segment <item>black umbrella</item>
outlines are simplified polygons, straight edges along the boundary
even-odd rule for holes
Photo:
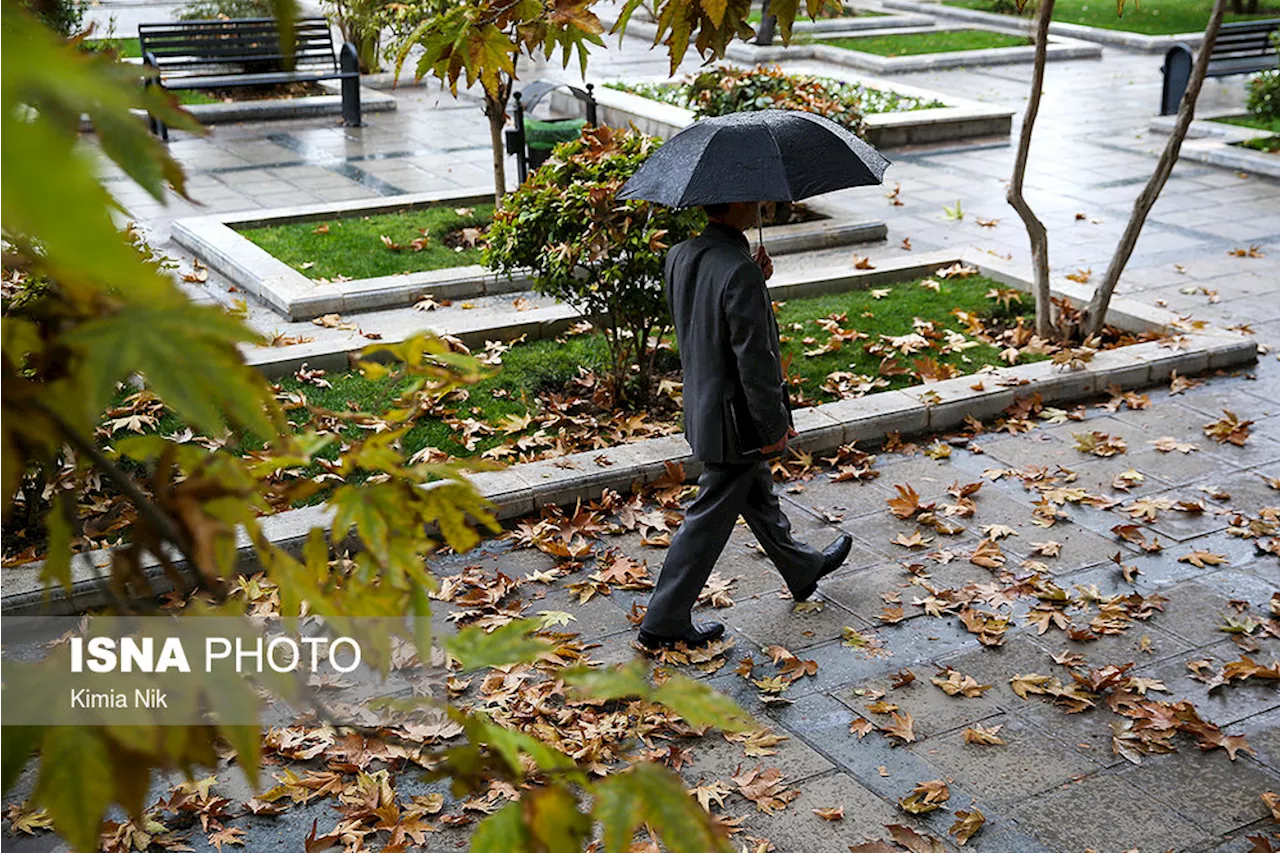
[[[882,183],[884,171],[891,163],[873,147],[826,117],[800,111],[762,110],[701,119],[684,129],[654,151],[618,193],[619,200],[643,199],[674,207],[742,201],[795,201],[839,189]]]

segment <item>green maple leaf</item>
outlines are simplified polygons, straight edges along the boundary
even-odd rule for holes
[[[41,766],[34,797],[36,801],[46,808],[61,836],[75,849],[86,853],[97,849],[99,820],[115,794],[115,775],[106,744],[97,731],[86,726],[57,726],[46,729],[41,748]]]
[[[81,370],[85,393],[81,401],[86,411],[96,414],[107,407],[117,383],[138,372],[177,416],[207,435],[219,435],[228,429],[247,429],[259,435],[276,434],[268,411],[273,409],[269,388],[261,376],[245,365],[235,344],[259,339],[255,332],[220,308],[195,305],[185,301],[178,303],[125,304],[113,315],[86,323],[67,335],[67,341],[85,354]]]
[[[596,785],[593,815],[601,826],[605,853],[624,853],[629,850],[635,830],[644,822],[653,827],[670,853],[709,853],[727,850],[729,845],[713,829],[709,816],[686,790],[682,780],[672,771],[656,764],[638,764],[626,772],[610,776]]]

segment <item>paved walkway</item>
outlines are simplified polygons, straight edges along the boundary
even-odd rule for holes
[[[717,611],[735,642],[722,669],[698,675],[732,696],[785,739],[760,759],[715,735],[689,741],[679,769],[692,785],[723,781],[758,762],[778,768],[799,797],[776,815],[765,815],[736,793],[725,798],[724,815],[742,818],[739,842],[766,837],[783,853],[840,851],[899,822],[944,838],[957,810],[981,809],[988,823],[964,848],[982,851],[1263,851],[1246,837],[1277,831],[1259,795],[1280,789],[1280,692],[1257,679],[1208,692],[1186,663],[1206,659],[1216,671],[1242,651],[1220,627],[1242,607],[1261,620],[1280,587],[1280,564],[1228,530],[1234,511],[1254,519],[1280,499],[1265,480],[1280,478],[1280,364],[1268,353],[1253,374],[1215,378],[1180,395],[1152,389],[1148,409],[1089,409],[1087,422],[1045,426],[1023,436],[985,435],[944,461],[882,454],[873,482],[836,482],[823,475],[781,488],[800,535],[823,546],[842,528],[859,540],[845,569],[822,586],[820,609],[798,615],[745,528],[738,531],[716,570],[734,581],[732,607]],[[487,184],[489,178],[486,128],[474,100],[455,101],[429,87],[399,91],[400,112],[370,116],[368,127],[347,130],[326,119],[218,128],[206,140],[178,136],[172,145],[204,210],[229,210]],[[1052,63],[1028,180],[1030,200],[1048,224],[1055,272],[1091,269],[1099,277],[1163,139],[1145,132],[1159,92],[1159,57],[1105,50],[1103,60]],[[1262,345],[1280,351],[1280,187],[1273,181],[1184,162],[1178,166],[1141,239],[1121,290],[1214,323],[1249,325]],[[904,237],[917,250],[974,245],[1025,263],[1027,238],[1002,196],[1014,150],[997,146],[891,152],[905,207],[892,207],[878,190],[855,191],[869,215],[889,222],[888,243],[859,250],[875,258],[901,256]],[[1011,568],[1024,559],[1043,559],[1054,582],[1071,595],[1157,594],[1166,599],[1150,619],[1093,642],[1075,642],[1055,628],[1041,635],[1021,620],[1034,600],[1013,600],[1014,624],[999,647],[986,647],[953,616],[930,617],[913,600],[992,581],[993,573],[968,561],[987,524],[1014,530],[1002,543]],[[1253,752],[1203,751],[1180,735],[1177,753],[1130,762],[1112,750],[1113,713],[1104,706],[1071,715],[1040,696],[1018,697],[1009,678],[1035,673],[1071,680],[1053,656],[1065,650],[1084,656],[1083,668],[1134,664],[1129,674],[1158,681],[1149,698],[1192,702],[1204,718],[1246,738]],[[893,484],[911,484],[926,501],[948,501],[947,485],[981,481],[973,517],[958,519],[961,532],[930,545],[959,556],[912,557],[889,540],[917,528],[887,512]],[[622,661],[633,655],[627,607],[644,595],[617,593],[578,605],[563,588],[574,576],[553,585],[531,610],[568,610],[599,661]],[[992,480],[990,470],[1069,467],[1078,487],[1125,502],[1111,510],[1067,504],[1064,519],[1048,530],[1031,525],[1034,494],[1014,474]],[[915,85],[1022,109],[1030,71],[1023,65],[899,76]],[[315,818],[323,831],[338,817],[329,804],[317,803],[273,819],[245,819],[253,850],[297,850]],[[751,655],[757,678],[776,672],[761,648],[778,644],[818,667],[784,693],[793,703],[767,705],[735,668]],[[1206,502],[1200,515],[1159,508],[1141,530],[1166,544],[1163,553],[1147,554],[1112,535],[1122,509],[1142,498]],[[544,553],[491,542],[482,554],[440,564],[443,573],[471,564],[517,576],[554,565]],[[592,78],[659,76],[665,61],[633,41],[593,58]],[[199,210],[179,201],[163,208],[116,180],[119,198],[164,247],[171,219]],[[897,746],[879,730],[857,737],[850,725],[880,727],[891,718],[868,707],[879,693],[915,719],[915,741]],[[952,796],[941,812],[916,819],[895,806],[917,783],[948,779]],[[1212,443],[1200,430],[1226,407],[1257,422],[1244,448]],[[1070,434],[1091,429],[1124,437],[1129,453],[1103,460],[1076,452]],[[943,665],[993,687],[978,698],[952,698],[928,682]],[[780,273],[849,265],[848,249],[778,258]],[[366,331],[399,331],[432,318],[403,310],[358,315]],[[663,554],[630,534],[603,540],[658,570]],[[1242,86],[1232,80],[1206,84],[1204,108],[1239,105]],[[966,745],[960,732],[973,725],[998,729],[1005,746]],[[260,305],[249,304],[251,321],[268,332],[293,328]],[[876,638],[884,654],[849,648],[843,641],[846,626]],[[449,851],[465,841],[465,830],[445,829],[424,848]],[[1191,454],[1157,452],[1148,442],[1167,436],[1198,446]],[[212,280],[193,295],[222,302],[239,297]],[[1225,556],[1226,563],[1199,567],[1179,559],[1197,550]],[[1113,478],[1131,468],[1143,478],[1128,494],[1113,489]],[[1277,638],[1254,638],[1260,663],[1277,657]],[[1130,585],[1110,558],[1115,553],[1142,571]],[[1059,557],[1036,557],[1032,542],[1062,542]],[[843,806],[843,820],[825,822],[812,809]],[[1267,257],[1234,258],[1228,251],[1257,244]],[[886,625],[879,615],[901,601],[905,619]],[[423,790],[408,771],[398,781],[404,796]],[[948,221],[941,208],[961,202],[964,221]],[[892,675],[906,668],[916,680],[895,690]],[[309,336],[332,333],[304,323]]]

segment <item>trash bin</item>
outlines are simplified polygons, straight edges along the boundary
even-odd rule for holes
[[[542,165],[557,144],[578,138],[584,126],[597,124],[597,106],[593,94],[593,85],[587,83],[584,90],[566,84],[538,80],[515,93],[514,127],[506,131],[506,152],[516,155],[520,182],[524,183],[530,171]],[[585,104],[586,118],[534,119],[527,116],[547,93],[563,87]]]

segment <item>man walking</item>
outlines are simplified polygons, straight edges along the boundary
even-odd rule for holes
[[[844,533],[823,552],[795,541],[774,489],[767,459],[781,454],[795,435],[781,366],[779,337],[765,281],[772,273],[772,264],[762,245],[752,257],[744,231],[756,223],[758,207],[754,201],[704,205],[710,224],[701,234],[670,249],[666,262],[667,297],[676,330],[683,371],[684,430],[695,456],[704,463],[697,494],[671,544],[638,637],[643,645],[653,648],[681,642],[697,647],[723,635],[724,626],[713,621],[695,627],[690,612],[741,515],[782,576],[795,601],[804,601],[816,591],[818,580],[836,570],[848,556],[853,540]]]

